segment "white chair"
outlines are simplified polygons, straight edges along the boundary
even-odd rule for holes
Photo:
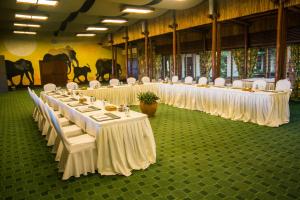
[[[232,84],[232,87],[235,88],[243,88],[243,82],[240,80],[234,80]]]
[[[135,84],[136,83],[136,79],[134,77],[130,77],[128,78],[127,79],[127,84]]]
[[[59,162],[59,171],[63,173],[62,179],[65,180],[69,179],[72,176],[78,177],[82,174],[87,175],[87,173],[94,173],[97,168],[97,152],[95,138],[87,134],[83,134],[75,137],[70,138],[66,137],[65,132],[60,125],[56,116],[54,112],[49,108],[51,107],[46,106],[47,111],[49,114],[52,123],[55,129],[63,144],[63,149],[60,161]]]
[[[173,76],[172,79],[172,83],[177,83],[179,79],[178,76]]]
[[[289,91],[291,88],[291,82],[287,79],[281,79],[283,80],[279,80],[276,84],[276,86],[275,90],[278,91]]]
[[[56,89],[56,85],[52,83],[47,83],[49,84],[45,84],[44,87],[43,86],[45,92],[49,92],[57,90]]]
[[[111,86],[115,86],[119,85],[119,80],[117,79],[111,79],[109,82],[109,83]]]
[[[265,90],[266,88],[267,82],[264,80],[257,80],[253,82],[252,89],[254,90],[258,89],[259,90]]]
[[[101,83],[97,80],[93,80],[89,82],[89,87],[93,89],[99,88],[101,85]]]
[[[36,104],[33,98],[33,94],[32,90],[28,87],[28,92],[34,104],[34,108],[33,111],[32,116],[35,121],[37,121],[38,111]]]
[[[79,87],[77,83],[73,82],[69,82],[69,84],[68,82],[66,86],[67,88],[68,89],[73,90],[77,90]]]
[[[208,81],[206,77],[201,77],[200,79],[199,77],[198,84],[201,85],[207,85],[207,81]]]
[[[189,76],[185,77],[184,83],[187,84],[192,84],[193,82],[193,77]]]
[[[225,79],[221,77],[219,77],[215,79],[214,84],[216,86],[225,86]]]
[[[142,77],[141,81],[143,82],[141,83],[150,83],[150,78],[146,76]]]

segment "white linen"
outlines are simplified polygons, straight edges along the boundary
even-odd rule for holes
[[[147,116],[141,113],[130,111],[130,117],[126,117],[125,113],[116,111],[110,113],[116,114],[122,118],[109,121],[98,122],[89,117],[92,115],[106,113],[100,101],[97,101],[94,105],[103,109],[96,111],[84,113],[78,111],[60,100],[42,93],[43,99],[48,102],[48,104],[60,110],[63,115],[80,127],[89,134],[96,137],[97,150],[98,154],[97,167],[99,173],[103,175],[110,175],[121,174],[127,176],[131,175],[131,171],[134,170],[146,169],[151,164],[156,162],[156,151],[155,142],[151,126],[147,117]]]
[[[109,83],[111,86],[115,86],[119,85],[119,80],[117,79],[111,79],[109,82]]]
[[[114,86],[113,88],[103,87],[97,89],[85,90],[79,90],[80,93],[87,96],[94,96],[98,99],[102,100],[106,100],[111,103],[117,105],[138,105],[139,103],[138,99],[137,98],[138,93],[143,92],[151,91],[152,92],[157,93],[158,90],[157,83],[145,83],[147,84],[137,85],[128,85]]]
[[[214,82],[215,86],[225,86],[225,79],[221,77],[219,77],[215,79],[215,84]]]
[[[75,90],[79,88],[78,84],[75,82],[70,82],[66,84],[66,88],[71,90]]]
[[[281,91],[290,91],[291,87],[291,82],[287,79],[281,79],[283,80],[279,80],[276,84],[276,89],[274,90]]]
[[[274,93],[270,92],[250,92],[233,89],[212,87],[210,88],[200,88],[195,86],[183,85],[173,85],[165,84],[160,86],[159,95],[161,97],[161,101],[171,106],[193,110],[197,110],[212,114],[213,115],[217,115],[225,118],[247,122],[252,122],[260,125],[264,125],[273,127],[277,127],[282,124],[289,122],[289,93],[287,92]]]
[[[261,125],[276,127],[289,122],[289,92],[264,92],[260,91],[252,92],[243,91],[238,89],[234,89],[213,87],[208,88],[202,87],[197,87],[193,85],[179,84],[174,84],[153,83],[149,84],[130,86],[123,86],[111,88],[103,88],[96,90],[82,90],[81,92],[86,95],[91,95],[95,96],[99,99],[106,99],[118,105],[121,104],[134,105],[138,105],[137,94],[142,91],[151,91],[157,94],[160,98],[160,102],[180,108],[183,108],[191,110],[197,110],[212,114],[213,115],[218,115],[225,118],[247,122],[252,122]]]

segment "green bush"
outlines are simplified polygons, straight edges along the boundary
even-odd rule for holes
[[[140,101],[146,104],[150,104],[155,103],[158,99],[159,101],[159,98],[155,93],[151,92],[147,91],[149,92],[142,92],[138,94],[138,97],[139,101]]]

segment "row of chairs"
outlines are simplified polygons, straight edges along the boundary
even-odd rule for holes
[[[279,91],[286,90],[290,90],[291,86],[291,82],[287,79],[282,79],[282,80],[277,81],[275,90]],[[266,90],[267,84],[268,83],[264,80],[255,80],[252,85],[252,89],[265,90]],[[215,79],[214,84],[216,86],[225,86],[226,80],[223,78],[219,77]],[[237,88],[243,88],[243,84],[244,85],[242,80],[234,80],[232,84],[232,87]],[[202,77],[198,79],[198,84],[202,85],[206,85],[208,83],[208,79],[206,77]],[[190,84],[193,82],[193,78],[189,76],[185,78],[185,83]],[[173,76],[172,78],[172,82],[177,82],[178,80],[178,76]]]
[[[291,88],[291,84],[289,80],[285,79],[281,80],[279,80],[276,85],[276,90],[288,90]],[[253,82],[252,89],[254,89],[265,90],[267,86],[267,82],[264,80],[257,80]],[[215,79],[214,84],[216,86],[225,86],[226,79],[220,77]],[[57,88],[55,84],[50,83],[45,85],[44,86],[44,91],[53,91]],[[92,88],[97,88],[101,86],[100,82],[96,80],[93,80],[89,82],[89,87]],[[243,82],[240,80],[234,80],[232,84],[232,87],[239,88],[243,88]],[[71,89],[74,90],[79,88],[78,84],[74,82],[70,82],[66,85],[67,89]],[[198,81],[198,84],[202,85],[206,85],[208,83],[208,79],[205,77],[200,77]],[[126,79],[128,84],[132,84],[136,83],[136,79],[134,77],[130,77]],[[110,85],[114,86],[119,85],[119,80],[117,79],[111,79],[110,81]],[[187,76],[184,81],[187,84],[191,84],[193,83],[193,79],[191,76]],[[150,78],[148,77],[144,77],[141,79],[143,83],[148,83],[150,82]],[[173,76],[171,80],[174,83],[178,82],[178,76]]]
[[[52,83],[49,83],[44,85],[44,91],[55,91],[56,89],[56,85]],[[70,82],[66,84],[66,88],[69,89],[75,90],[79,88],[78,84],[75,82]],[[98,88],[102,85],[101,84],[100,82],[96,80],[93,80],[89,82],[89,87],[92,88]],[[109,83],[111,86],[115,86],[119,85],[120,81],[117,79],[111,79]],[[129,84],[133,84],[136,83],[136,79],[134,77],[130,77],[127,79],[127,83]],[[144,77],[140,80],[144,83],[148,83],[150,82],[150,78],[148,77]]]
[[[55,161],[59,161],[58,166],[59,172],[63,172],[62,180],[66,180],[73,176],[78,177],[82,174],[87,175],[87,173],[95,173],[97,166],[97,154],[95,138],[83,132],[81,128],[76,125],[72,123],[61,115],[59,111],[54,111],[48,104],[43,102],[35,93],[35,92],[28,88],[28,92],[30,96],[34,103],[35,107],[33,113],[33,119],[37,122],[38,128],[47,141],[47,146],[53,146],[52,153],[56,153]]]

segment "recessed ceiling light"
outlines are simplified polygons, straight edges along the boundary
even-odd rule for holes
[[[121,12],[128,13],[132,13],[145,14],[153,12],[154,10],[153,8],[145,7],[137,7],[129,6],[125,6],[121,11]]]
[[[27,19],[38,20],[47,20],[48,18],[47,16],[37,15],[20,14],[15,14],[15,18]]]
[[[21,27],[26,27],[39,28],[42,26],[38,24],[30,24],[18,23],[14,23],[14,26]]]
[[[100,22],[103,23],[113,23],[120,24],[128,22],[126,19],[114,19],[106,18],[108,19],[104,19]]]
[[[105,31],[109,29],[105,27],[87,27],[88,28],[85,30],[89,31]]]
[[[97,34],[91,33],[79,33],[75,35],[78,37],[92,37],[96,35]]]
[[[33,4],[40,5],[52,6],[56,6],[58,3],[58,1],[54,0],[17,0],[17,4],[18,3]]]
[[[36,35],[36,32],[26,31],[13,31],[13,33],[18,34],[23,34],[32,35]]]

